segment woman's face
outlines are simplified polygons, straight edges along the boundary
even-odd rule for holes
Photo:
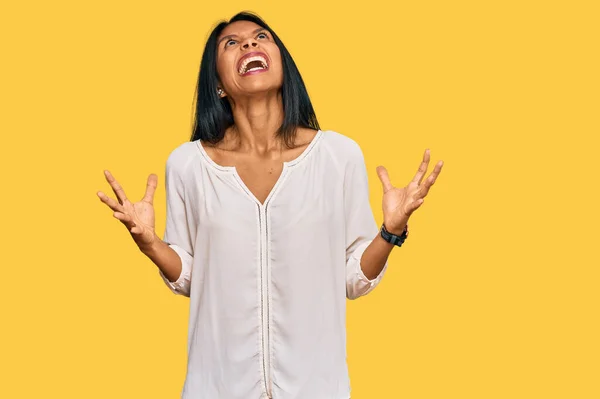
[[[228,96],[234,98],[263,92],[280,90],[283,82],[283,71],[280,51],[269,31],[250,21],[237,21],[230,24],[222,31],[217,40],[217,70],[220,80],[220,86]]]

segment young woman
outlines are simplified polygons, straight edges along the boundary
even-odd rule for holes
[[[166,227],[162,241],[155,232],[153,202],[158,176],[150,174],[145,197],[133,204],[113,176],[104,171],[118,201],[98,192],[98,197],[114,211],[113,215],[127,227],[139,248],[157,265],[161,278],[174,293],[190,297],[187,374],[182,392],[182,399],[349,399],[350,387],[346,358],[345,298],[354,299],[373,291],[383,276],[392,247],[401,245],[408,232],[408,218],[421,204],[442,168],[441,160],[427,179],[423,180],[430,159],[428,150],[413,180],[404,188],[393,187],[384,167],[376,169],[383,186],[383,223],[379,231],[370,207],[366,167],[361,149],[355,141],[333,130],[321,131],[303,81],[289,52],[272,29],[255,14],[241,13],[215,27],[205,45],[197,88],[196,122],[191,140],[175,148],[166,161]]]

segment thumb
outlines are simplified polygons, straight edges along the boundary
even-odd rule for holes
[[[379,178],[382,183],[383,187],[383,192],[385,193],[394,187],[391,184],[387,170],[384,166],[378,166],[376,169]]]
[[[410,212],[411,214],[423,204],[424,200],[425,199],[421,198],[419,199],[414,201],[412,204]]]

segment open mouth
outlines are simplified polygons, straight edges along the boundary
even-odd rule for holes
[[[246,73],[257,71],[266,70],[269,68],[268,63],[266,59],[263,55],[256,55],[248,57],[243,59],[239,68],[238,73],[241,75],[248,74]]]

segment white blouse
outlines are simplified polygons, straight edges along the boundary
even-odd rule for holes
[[[187,371],[181,399],[349,399],[350,384],[346,359],[346,298],[353,299],[368,293],[378,285],[387,268],[387,261],[380,275],[369,281],[360,268],[360,256],[380,231],[370,207],[366,165],[360,146],[352,139],[337,132],[320,130],[299,157],[283,164],[282,173],[262,205],[241,179],[235,167],[218,165],[208,155],[199,140],[183,143],[172,151],[166,162],[166,225],[163,239],[182,258],[182,272],[177,281],[171,283],[159,269],[162,279],[174,293],[190,297]]]

